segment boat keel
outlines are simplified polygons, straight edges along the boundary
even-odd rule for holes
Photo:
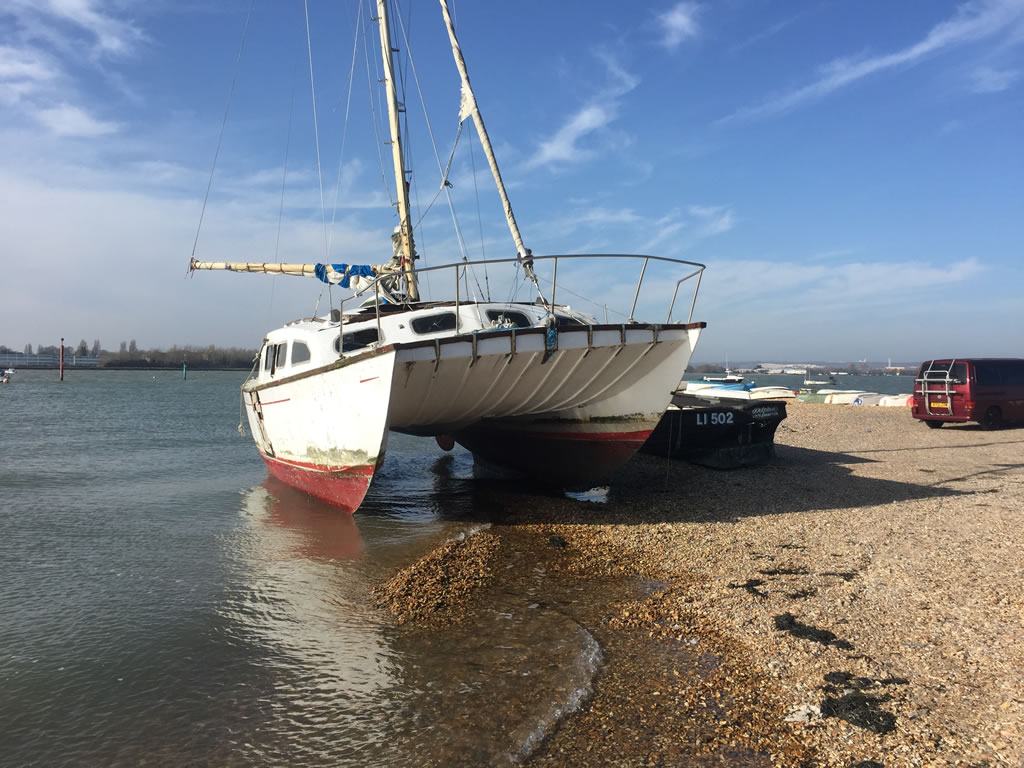
[[[455,433],[455,441],[473,453],[474,459],[492,467],[531,479],[541,484],[568,490],[587,490],[603,483],[641,447],[650,435],[653,425],[621,424],[612,429],[592,430],[580,428],[543,429],[546,425],[516,426],[505,424],[481,423]]]

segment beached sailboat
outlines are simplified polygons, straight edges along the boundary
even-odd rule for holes
[[[643,444],[662,416],[705,324],[691,319],[704,265],[650,255],[535,256],[523,244],[469,80],[446,0],[439,1],[461,81],[460,123],[472,118],[496,183],[518,256],[485,264],[515,266],[518,281],[528,281],[537,298],[530,302],[497,302],[467,297],[468,275],[478,262],[463,260],[451,264],[417,268],[396,88],[396,62],[386,0],[377,0],[399,224],[392,239],[393,257],[387,264],[279,264],[190,261],[191,270],[219,270],[312,277],[357,292],[326,316],[300,319],[266,334],[255,373],[241,388],[252,437],[271,473],[280,480],[349,511],[357,509],[386,452],[389,430],[436,438],[447,449],[456,441],[471,451],[477,461],[564,488],[590,487],[604,480]],[[632,308],[625,323],[609,324],[555,301],[559,263],[574,265],[576,260],[631,259],[639,273]],[[633,318],[645,274],[650,264],[671,265],[680,272],[664,323],[641,323]],[[439,301],[421,298],[419,277],[427,273],[445,278],[454,295]],[[696,277],[686,323],[671,321],[681,283]],[[547,266],[552,277],[541,289]]]

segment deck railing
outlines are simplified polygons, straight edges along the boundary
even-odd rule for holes
[[[670,324],[681,285],[696,277],[686,323],[691,322],[703,272],[706,267],[699,263],[666,257],[632,254],[562,254],[552,255],[531,256],[530,261],[535,265],[539,262],[552,261],[551,298],[545,302],[553,310],[557,286],[558,264],[560,260],[591,259],[627,259],[642,260],[630,312],[627,323],[635,322],[634,317],[645,275],[649,263],[656,262],[675,264],[690,268],[687,274],[676,281],[665,322]],[[459,309],[461,302],[460,282],[466,274],[467,267],[489,267],[500,264],[523,263],[519,258],[506,258],[455,262],[442,265],[418,268],[410,271],[419,276],[444,270],[453,270],[455,277],[455,301],[456,331],[458,331]],[[387,273],[377,276],[362,290],[342,300],[339,309],[343,319],[345,303],[374,291],[378,329],[380,333],[380,309],[381,299],[386,297],[389,292],[381,283],[400,279],[404,273]]]

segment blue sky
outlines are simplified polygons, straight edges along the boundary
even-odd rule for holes
[[[781,3],[761,0],[629,4],[611,1],[486,3],[463,0],[452,5],[470,73],[526,244],[536,253],[649,253],[707,264],[694,317],[709,323],[694,360],[914,360],[948,354],[1024,356],[1024,0]],[[0,342],[11,347],[99,339],[107,349],[133,337],[143,348],[177,344],[257,346],[266,330],[312,312],[321,290],[313,281],[216,273],[186,275],[230,90],[231,103],[195,254],[208,260],[381,262],[390,248],[392,182],[382,180],[380,147],[369,106],[378,96],[375,26],[366,3],[308,0],[309,36],[302,2],[256,0],[240,56],[238,52],[251,3],[108,0],[7,0],[0,9],[0,265]],[[440,176],[420,106],[420,89],[443,163],[457,134],[458,80],[436,1],[404,0],[396,30],[416,65],[407,69],[415,221],[438,192]],[[463,133],[452,165],[453,199],[470,258],[515,255],[477,140]],[[636,270],[582,272],[566,266],[559,271],[560,298],[601,316],[604,302],[628,312]],[[427,264],[440,264],[461,256],[443,195],[424,217],[418,245]],[[637,317],[661,321],[668,277],[650,273]],[[310,75],[311,51],[322,174],[317,171]],[[494,275],[492,296],[508,296],[509,288]]]

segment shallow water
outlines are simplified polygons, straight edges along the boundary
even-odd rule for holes
[[[586,695],[601,654],[592,636],[564,613],[509,591],[461,627],[441,634],[395,627],[372,603],[371,588],[390,574],[480,520],[503,490],[473,479],[471,458],[464,450],[442,455],[433,442],[393,434],[386,462],[359,512],[352,518],[270,479],[250,439],[237,434],[241,372],[193,372],[187,381],[172,372],[70,372],[62,384],[54,371],[19,371],[0,391],[0,763],[15,765],[225,764],[230,765],[439,765],[512,763],[529,752],[555,722]]]

